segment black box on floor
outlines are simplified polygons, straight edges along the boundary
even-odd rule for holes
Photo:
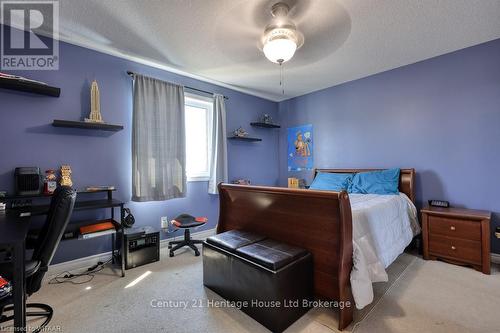
[[[130,269],[150,263],[159,261],[160,249],[160,233],[149,227],[144,227],[142,228],[137,228],[125,229],[124,242],[125,269]]]

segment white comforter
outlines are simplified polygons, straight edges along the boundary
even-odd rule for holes
[[[410,243],[414,236],[421,232],[417,219],[417,214],[415,206],[405,194],[401,193],[398,195],[354,194],[349,194],[352,211],[353,237],[353,267],[350,278],[353,294],[357,309],[361,309],[373,301],[373,293],[372,282],[389,281],[385,270],[404,250]]]

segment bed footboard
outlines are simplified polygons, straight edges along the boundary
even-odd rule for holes
[[[350,274],[352,267],[352,224],[350,202],[346,192],[332,192],[272,187],[220,184],[219,188],[220,200],[220,212],[217,233],[235,229],[243,229],[256,232],[277,240],[306,249],[313,255],[314,267],[314,288],[316,296],[321,299],[339,301],[343,305],[339,307],[339,329],[343,329],[351,323],[353,317],[354,303],[350,283]]]

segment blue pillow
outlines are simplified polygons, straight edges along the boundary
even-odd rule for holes
[[[348,173],[327,173],[319,172],[316,176],[309,188],[309,189],[320,190],[338,191],[347,190],[350,182],[354,174]]]
[[[400,169],[388,169],[388,170],[365,172],[358,173],[354,175],[348,189],[348,193],[373,194],[399,194],[399,190],[398,185],[399,185]]]

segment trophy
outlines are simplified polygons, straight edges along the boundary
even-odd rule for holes
[[[73,184],[71,178],[71,172],[72,174],[71,167],[68,165],[62,165],[60,171],[61,175],[60,184],[62,186],[67,186],[72,187]]]

